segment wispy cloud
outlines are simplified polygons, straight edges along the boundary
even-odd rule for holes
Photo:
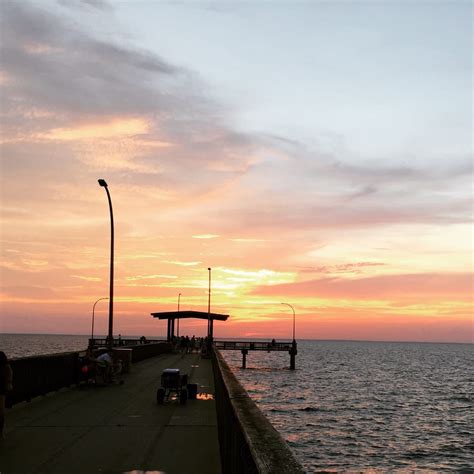
[[[214,239],[219,237],[219,235],[213,234],[200,234],[196,235],[193,235],[192,238],[199,239]]]
[[[392,298],[429,298],[433,299],[460,298],[470,299],[470,294],[474,281],[474,275],[470,273],[448,274],[419,274],[385,275],[353,279],[331,278],[325,278],[287,284],[255,288],[254,294],[265,295],[289,295],[301,297],[335,298],[348,299],[370,299],[374,300]]]

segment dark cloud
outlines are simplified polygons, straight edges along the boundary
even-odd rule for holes
[[[2,87],[2,127],[8,139],[3,151],[11,175],[27,168],[30,159],[30,176],[41,176],[49,171],[50,178],[40,181],[44,186],[56,178],[55,168],[66,179],[79,176],[86,178],[87,173],[107,168],[107,164],[90,157],[102,155],[106,161],[109,154],[128,153],[128,161],[122,169],[108,169],[109,178],[132,180],[139,184],[175,189],[180,188],[187,194],[201,192],[212,183],[215,188],[247,169],[247,161],[256,143],[253,137],[233,130],[226,126],[226,109],[207,96],[205,86],[193,72],[176,66],[147,51],[98,39],[83,31],[76,24],[32,4],[8,2],[2,12],[2,68],[7,78]],[[117,117],[138,117],[147,121],[149,130],[140,136],[126,140],[90,140],[86,147],[71,142],[38,140],[38,136],[57,128],[66,129],[89,123],[105,123]],[[171,147],[154,147],[153,142],[170,142]],[[19,194],[12,185],[11,199]],[[141,146],[139,140],[151,144]],[[97,7],[103,2],[91,2]],[[60,155],[57,161],[50,158]]]
[[[21,99],[22,104],[72,116],[85,116],[147,113],[165,111],[175,106],[174,98],[169,95],[176,80],[184,86],[188,78],[184,72],[146,51],[123,47],[96,39],[78,30],[76,26],[65,21],[32,5],[9,2],[2,8],[2,67],[10,80],[5,84],[8,111],[13,111]]]

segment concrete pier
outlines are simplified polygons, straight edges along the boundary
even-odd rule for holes
[[[1,474],[46,473],[124,473],[134,471],[162,471],[168,474],[192,472],[213,474],[221,472],[213,376],[211,360],[201,358],[196,354],[164,354],[133,365],[132,372],[123,376],[124,385],[115,384],[102,387],[69,388],[35,399],[30,403],[20,403],[7,411],[6,426],[6,439],[0,441],[0,470]],[[198,391],[206,394],[181,406],[177,400],[158,406],[156,402],[156,391],[159,386],[161,373],[164,368],[178,368],[189,376],[189,382],[198,384]]]

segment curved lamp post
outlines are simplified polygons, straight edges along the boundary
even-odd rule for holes
[[[281,304],[288,306],[292,309],[293,313],[293,336],[292,347],[289,352],[290,354],[290,369],[293,370],[295,369],[295,358],[297,354],[297,346],[295,338],[295,311],[292,305],[291,304],[282,302]]]
[[[210,313],[211,297],[211,269],[209,266],[208,270],[209,274],[209,282],[208,301],[208,332],[209,342],[212,340],[211,327]]]
[[[292,309],[293,313],[293,342],[295,342],[295,311],[292,305],[288,303],[280,303],[287,306],[288,306]]]
[[[108,298],[106,297],[102,297],[104,298],[100,298],[96,301],[95,302],[93,306],[92,317],[92,326],[91,335],[91,339],[94,339],[94,325],[95,311],[95,307],[98,302],[102,300],[107,300]]]
[[[177,330],[177,336],[179,339],[179,329],[180,319],[178,315]],[[178,314],[180,311],[180,301],[181,293],[179,293],[178,298]]]
[[[109,311],[108,340],[108,347],[111,348],[113,347],[113,294],[114,272],[114,225],[112,204],[110,195],[106,181],[103,179],[99,179],[98,182],[100,186],[105,188],[107,195],[109,205],[111,226],[111,246],[110,269]]]

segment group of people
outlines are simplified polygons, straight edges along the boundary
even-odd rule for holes
[[[205,343],[205,338],[197,338],[193,335],[190,339],[189,336],[173,337],[173,344],[176,350],[183,353],[190,353],[199,352]]]

